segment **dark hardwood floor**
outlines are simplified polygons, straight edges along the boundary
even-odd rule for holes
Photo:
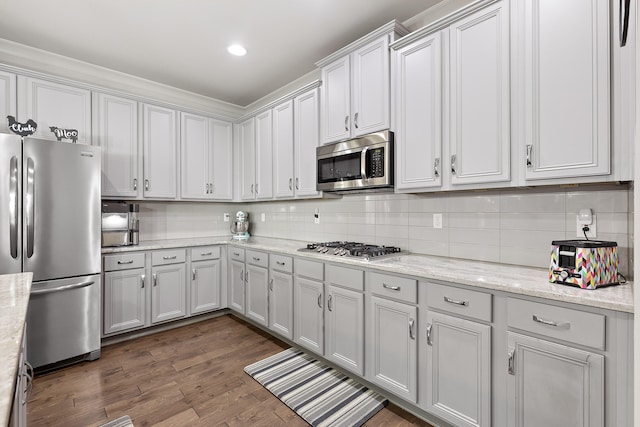
[[[217,318],[104,347],[100,359],[93,362],[85,362],[54,372],[36,376],[28,406],[28,425],[32,427],[43,426],[96,426],[124,415],[129,415],[136,426],[236,426],[251,425],[274,426],[281,425],[304,426],[308,424],[243,371],[245,366],[287,348],[287,344],[232,316],[226,315]],[[393,405],[389,405],[367,422],[365,426],[429,426],[429,424]]]

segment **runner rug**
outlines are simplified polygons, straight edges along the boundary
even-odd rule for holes
[[[299,350],[291,348],[245,367],[244,371],[251,376],[312,426],[361,426],[387,404],[387,399],[345,375]]]

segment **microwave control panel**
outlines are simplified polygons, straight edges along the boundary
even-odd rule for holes
[[[384,177],[384,148],[377,148],[367,152],[368,171],[368,177],[371,178]]]

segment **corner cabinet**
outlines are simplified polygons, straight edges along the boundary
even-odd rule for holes
[[[17,107],[16,94],[17,76],[14,74],[0,71],[0,133],[10,133],[8,126],[7,117],[9,115],[17,117]]]
[[[143,185],[144,198],[175,199],[177,195],[177,170],[179,151],[178,152],[177,111],[148,104],[143,104],[143,150],[144,154],[143,163],[144,180]]]
[[[514,45],[519,53],[519,75],[516,85],[521,101],[518,105],[518,113],[522,118],[519,140],[523,140],[521,161],[525,171],[525,180],[604,175],[610,174],[610,29],[609,2],[594,0],[570,0],[559,2],[552,0],[513,2],[517,9],[515,26],[517,30]]]
[[[131,198],[136,198],[140,196],[139,165],[138,123],[138,102],[128,99],[100,93],[93,93],[93,117],[94,143],[102,148],[102,197]]]
[[[91,92],[85,89],[19,75],[17,79],[18,101],[18,121],[25,122],[30,119],[34,120],[38,125],[34,137],[52,140],[57,139],[51,128],[55,127],[63,129],[75,129],[78,133],[76,143],[91,144]]]

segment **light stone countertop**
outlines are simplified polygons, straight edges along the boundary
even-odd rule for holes
[[[466,285],[479,288],[541,298],[630,313],[634,313],[633,300],[633,282],[590,290],[586,290],[571,286],[549,283],[547,269],[493,263],[407,253],[366,261],[360,259],[313,253],[306,253],[297,251],[310,242],[270,238],[251,237],[248,242],[231,241],[229,235],[225,236],[148,241],[142,242],[137,246],[102,249],[103,254],[220,244],[227,244],[252,250],[275,252],[318,261],[349,265],[382,271],[395,274],[412,276],[422,280],[433,280]]]
[[[7,425],[13,401],[15,381],[18,368],[19,358],[32,280],[32,273],[0,275],[0,425]]]

